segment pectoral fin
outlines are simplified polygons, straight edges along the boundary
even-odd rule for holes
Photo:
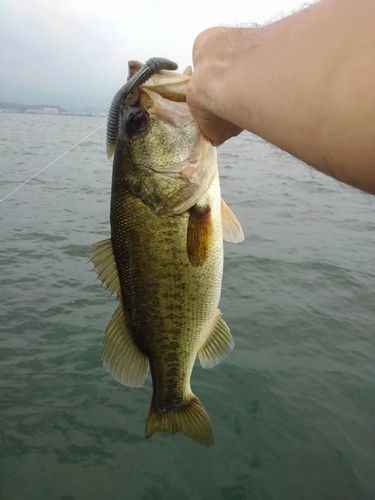
[[[90,252],[91,257],[90,261],[94,264],[93,270],[97,273],[98,277],[102,283],[111,292],[111,296],[115,292],[119,301],[121,297],[121,291],[116,262],[114,257],[111,238],[100,241],[95,244],[96,248]]]
[[[148,371],[149,364],[147,356],[142,353],[135,343],[127,327],[122,306],[120,303],[107,327],[102,348],[102,358],[104,367],[108,370],[115,379],[124,385],[131,387],[142,387]]]
[[[232,350],[234,346],[234,342],[228,326],[222,318],[218,309],[213,324],[213,326],[209,335],[204,343],[198,352],[199,359],[202,367],[205,368],[212,368],[221,362]]]
[[[211,209],[209,206],[201,206],[196,203],[189,211],[190,214],[187,232],[187,252],[190,263],[195,267],[202,266],[207,259],[212,244],[213,232]]]
[[[236,243],[240,242],[244,240],[244,236],[240,222],[238,220],[234,214],[224,201],[225,200],[221,200],[221,213],[222,221],[223,239],[228,242]]]

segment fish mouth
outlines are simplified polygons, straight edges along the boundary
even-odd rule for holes
[[[172,61],[164,58],[155,57],[148,60],[134,75],[129,78],[127,82],[115,95],[112,101],[108,116],[106,138],[106,150],[108,158],[111,158],[115,150],[119,133],[120,121],[120,111],[123,103],[128,94],[133,90],[137,88],[144,83],[154,74],[164,69],[173,70],[177,69],[178,65]],[[137,68],[139,64],[137,61],[131,61],[133,68]]]
[[[197,182],[194,175],[199,167],[199,158],[195,153],[187,157],[187,159],[174,163],[170,163],[162,166],[155,167],[151,166],[147,167],[156,174],[161,175],[166,175],[175,178],[185,178],[192,183]]]
[[[177,128],[183,128],[184,126],[188,126],[194,123],[194,119],[186,102],[178,102],[171,100],[155,91],[142,86],[140,98],[140,102],[149,101],[149,104],[145,107],[153,116],[156,121],[161,121]],[[196,126],[197,131],[200,129]]]
[[[181,178],[185,179],[185,183],[181,185],[166,198],[162,206],[158,208],[154,207],[155,212],[161,215],[182,215],[195,205],[213,182],[217,174],[215,170],[206,171],[202,166],[203,161],[207,161],[208,157],[210,162],[216,162],[216,149],[212,147],[210,142],[206,140],[202,133],[203,149],[201,157],[193,156],[197,160],[194,165],[187,160],[188,165],[183,169],[181,169],[181,163],[176,164],[176,171],[163,172],[153,169],[156,175],[164,175],[174,179]]]

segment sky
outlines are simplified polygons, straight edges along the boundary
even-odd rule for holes
[[[192,45],[196,36],[206,28],[217,25],[248,25],[252,23],[264,24],[270,19],[289,14],[301,6],[303,0],[260,0],[256,1],[230,0],[101,0],[0,0],[0,80],[24,85],[51,92],[57,92],[68,95],[83,94],[102,98],[115,93],[127,79],[127,61],[133,58],[142,62],[153,56],[165,57],[177,62],[182,72],[191,62]]]

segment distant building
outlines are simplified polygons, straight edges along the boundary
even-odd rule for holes
[[[59,113],[57,108],[46,107],[48,108],[40,109],[28,109],[24,112],[26,113],[31,114],[43,114],[58,115]]]

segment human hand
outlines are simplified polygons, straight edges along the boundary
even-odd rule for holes
[[[187,89],[187,103],[197,124],[214,146],[218,146],[228,139],[241,133],[243,129],[226,119],[225,100],[226,93],[230,92],[230,88],[226,88],[228,68],[232,54],[227,40],[229,35],[231,39],[235,28],[211,28],[201,33],[196,39],[193,48],[193,56],[194,70]]]

